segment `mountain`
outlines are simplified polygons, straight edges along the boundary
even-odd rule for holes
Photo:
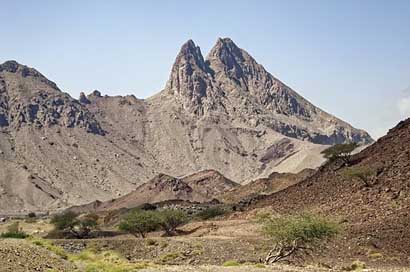
[[[267,177],[258,179],[234,188],[215,197],[219,200],[224,203],[229,203],[233,204],[238,203],[244,203],[256,197],[261,196],[266,196],[285,189],[286,188],[298,183],[309,177],[316,171],[312,169],[305,169],[300,172],[295,174],[291,173],[280,173],[274,172]]]
[[[271,195],[258,202],[254,207],[266,207],[277,212],[289,212],[302,210],[319,212],[325,215],[343,219],[347,228],[343,235],[347,241],[352,241],[354,245],[350,252],[358,251],[360,254],[369,249],[380,251],[389,256],[399,253],[409,257],[410,250],[410,148],[408,144],[410,140],[410,119],[401,122],[375,143],[352,157],[350,165],[345,167],[340,161],[330,162],[323,166],[312,176],[297,184],[277,193]],[[348,175],[353,171],[365,174],[368,185],[359,177]]]
[[[56,84],[34,69],[10,60],[0,66],[0,210],[9,213],[56,209],[97,200],[103,201],[123,196],[160,173],[175,177],[180,177],[206,169],[214,169],[230,179],[240,183],[266,176],[273,172],[298,172],[305,168],[315,168],[325,161],[320,153],[329,144],[353,141],[364,144],[372,142],[371,137],[364,131],[357,129],[317,108],[270,74],[246,52],[238,47],[229,39],[219,39],[205,59],[200,50],[191,40],[184,44],[177,56],[164,90],[145,100],[131,96],[104,96],[97,90],[88,95],[82,94],[78,100],[61,91]]]
[[[105,202],[98,202],[76,207],[71,207],[70,210],[77,212],[103,211],[116,210],[124,208],[134,208],[149,202],[152,204],[170,200],[183,200],[193,202],[198,202],[202,203],[214,200],[215,196],[223,194],[240,185],[226,178],[216,171],[210,170],[205,170],[187,176],[182,178],[175,178],[161,173],[146,183],[139,186],[133,191],[128,194],[116,199]]]

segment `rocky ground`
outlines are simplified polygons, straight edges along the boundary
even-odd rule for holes
[[[0,271],[4,272],[11,271],[15,272],[38,271],[73,271],[75,268],[72,263],[51,252],[46,249],[36,246],[25,240],[1,239],[0,244]]]
[[[85,271],[83,266],[66,260],[52,252],[39,246],[34,245],[29,241],[24,240],[2,239],[0,243],[0,271],[26,272],[35,271]],[[185,272],[189,271],[196,272],[288,272],[308,272],[331,271],[344,271],[340,269],[335,269],[323,268],[319,266],[297,266],[281,265],[267,266],[259,264],[241,264],[231,261],[221,265],[212,265],[208,264],[198,265],[186,265],[182,264],[172,265],[156,264],[150,263],[144,268],[133,270],[125,270],[128,271],[154,272]],[[370,268],[362,271],[387,272],[409,272],[410,270],[406,268]],[[112,271],[110,270],[91,270],[94,271]]]

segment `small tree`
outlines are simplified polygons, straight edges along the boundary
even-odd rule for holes
[[[351,153],[358,147],[358,143],[349,143],[347,144],[337,144],[330,147],[322,151],[321,153],[325,155],[323,156],[330,161],[335,161],[333,160],[341,159],[345,164],[349,164],[350,163]]]
[[[227,211],[220,207],[210,207],[206,209],[199,212],[196,216],[201,219],[204,220],[208,220],[214,218],[218,216],[221,216],[227,213]]]
[[[353,168],[349,168],[344,171],[344,173],[345,177],[350,178],[357,178],[361,180],[367,188],[371,186],[369,179],[374,173],[375,175],[375,171],[370,168],[366,167],[355,167]]]
[[[306,247],[324,239],[336,235],[339,231],[339,226],[335,223],[320,217],[307,214],[300,214],[302,215],[282,216],[275,217],[268,215],[260,216],[260,221],[263,226],[263,230],[266,235],[272,239],[274,246],[268,253],[265,259],[265,264],[270,264],[284,259],[298,252],[299,251],[309,249]]]
[[[134,210],[128,214],[120,224],[119,229],[123,231],[128,232],[136,237],[140,236],[144,238],[148,232],[157,230],[160,225],[160,220],[157,212],[153,211],[138,210]]]
[[[29,214],[28,212],[28,218],[36,218],[36,214],[34,212],[30,212]]]
[[[8,238],[23,239],[27,237],[28,236],[20,227],[19,222],[15,222],[13,223],[7,227],[7,232],[1,234],[0,237],[3,238]]]
[[[79,218],[77,221],[77,231],[76,229],[77,236],[82,237],[87,237],[93,229],[96,229],[98,225],[98,221],[99,217],[97,214],[91,213]]]
[[[60,214],[58,214],[54,215],[50,222],[52,224],[53,224],[56,230],[61,230],[61,231],[74,228],[76,224],[77,224],[76,219],[78,215],[75,213],[70,211]]]
[[[188,219],[187,214],[180,210],[170,209],[165,209],[158,212],[160,223],[160,225],[165,232],[166,236],[170,236],[174,235],[177,228],[178,227],[188,222]]]
[[[93,229],[95,229],[98,225],[98,215],[94,214],[88,214],[83,216],[79,216],[78,214],[69,211],[65,213],[56,215],[51,219],[50,223],[54,225],[55,229],[59,231],[68,231],[76,237],[81,238],[87,237]]]

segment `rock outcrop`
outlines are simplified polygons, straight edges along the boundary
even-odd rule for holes
[[[67,94],[61,92],[58,88],[55,83],[50,81],[34,69],[20,64],[14,61],[8,61],[0,66],[0,127],[11,126],[17,129],[27,124],[34,126],[38,128],[45,127],[49,127],[53,125],[57,125],[70,128],[75,127],[82,127],[88,132],[101,135],[105,134],[98,123],[86,108],[85,108],[76,100],[72,98]]]

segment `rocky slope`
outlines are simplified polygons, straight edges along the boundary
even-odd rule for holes
[[[408,144],[410,140],[410,118],[400,123],[385,136],[381,138],[375,143],[358,154],[354,155],[349,166],[345,166],[339,161],[329,163],[322,167],[311,177],[297,184],[263,199],[255,207],[267,206],[277,212],[287,212],[305,210],[309,210],[342,219],[347,228],[345,235],[351,243],[356,243],[355,248],[359,247],[359,254],[365,254],[366,250],[380,251],[387,256],[398,253],[408,257],[410,252],[410,148]],[[349,173],[353,171],[365,174],[368,187],[360,177],[352,177]]]
[[[0,208],[3,213],[14,213],[31,210],[53,209],[70,205],[87,203],[93,200],[105,201],[128,193],[159,173],[177,177],[207,169],[215,169],[228,178],[240,183],[269,175],[272,171],[289,172],[298,172],[306,167],[315,168],[323,162],[320,152],[328,144],[352,141],[367,143],[372,141],[369,135],[318,109],[271,75],[247,53],[238,47],[229,39],[219,39],[205,60],[199,48],[191,40],[183,45],[172,68],[170,78],[162,92],[145,100],[129,96],[107,97],[96,91],[87,96],[82,94],[79,101],[60,91],[56,85],[34,69],[11,61],[0,65]]]
[[[71,211],[79,212],[104,211],[115,210],[125,208],[134,208],[146,203],[157,203],[172,200],[183,200],[193,202],[198,202],[202,203],[212,201],[216,196],[227,192],[240,185],[226,178],[218,172],[211,170],[207,170],[192,174],[182,178],[175,178],[161,173],[149,181],[137,187],[134,191],[119,198],[104,202],[97,202],[77,207],[70,208]]]
[[[311,176],[316,171],[312,169],[306,169],[296,174],[290,173],[279,173],[275,172],[271,174],[266,178],[257,179],[241,186],[238,186],[232,189],[217,196],[216,198],[225,203],[243,203],[257,197],[261,195],[269,195],[287,188],[288,187],[298,183]]]

